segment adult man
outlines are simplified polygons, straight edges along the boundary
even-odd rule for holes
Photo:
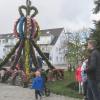
[[[100,100],[100,95],[98,85],[100,82],[100,53],[96,48],[96,44],[95,40],[89,40],[88,43],[88,50],[90,51],[90,55],[88,59],[88,63],[86,73],[87,71],[88,81],[88,100]]]

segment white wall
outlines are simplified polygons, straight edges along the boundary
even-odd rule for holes
[[[4,55],[4,51],[3,50],[4,46],[2,45],[0,45],[0,59],[2,59]]]
[[[66,60],[65,58],[64,60],[65,52],[64,48],[62,48],[64,44],[64,39],[65,41],[66,37],[64,30],[63,30],[58,39],[55,45],[55,47],[54,45],[50,53],[50,56],[52,64],[66,64],[67,61]]]
[[[4,56],[5,56],[10,52],[11,48],[5,48],[5,45],[8,45],[13,47],[16,43],[18,39],[14,38],[16,39],[8,39],[8,42],[4,42],[5,39],[1,39],[0,46],[0,51],[1,55],[0,53],[0,57],[2,60]]]

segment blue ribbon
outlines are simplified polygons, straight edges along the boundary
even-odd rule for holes
[[[25,17],[23,15],[19,20],[19,35],[20,39],[23,39],[24,37],[24,29]]]

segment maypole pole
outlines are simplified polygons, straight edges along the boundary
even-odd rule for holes
[[[33,54],[29,54],[32,52],[30,52],[32,47],[29,46],[31,46],[30,43],[31,45],[30,40],[32,37],[31,38],[32,32],[32,27],[33,29],[32,24],[32,18],[36,16],[38,12],[38,10],[33,6],[31,6],[31,1],[30,0],[26,0],[26,6],[23,5],[19,7],[19,12],[23,20],[24,19],[25,19],[24,26],[24,37],[25,35],[24,40],[24,44],[25,42],[23,50],[24,62],[25,69],[26,75],[28,80],[29,79],[30,73],[30,65],[31,67],[30,62],[31,56],[29,56]],[[35,67],[38,67],[38,63],[35,62],[37,62],[36,59],[36,58],[34,53],[35,61],[34,60],[35,64],[34,63]],[[23,8],[26,12],[26,17],[22,11]],[[34,12],[31,16],[30,14],[33,9],[34,11]],[[33,30],[34,32],[34,29]]]
[[[29,39],[30,29],[31,27],[30,22],[31,24],[30,15],[30,8],[31,4],[30,0],[27,0],[26,3],[27,8],[26,11],[26,19],[25,32],[26,37],[24,38],[26,38],[25,41],[25,55],[24,53],[25,57],[25,70],[27,77],[28,80],[29,78],[30,73],[29,75],[30,72],[30,52]]]

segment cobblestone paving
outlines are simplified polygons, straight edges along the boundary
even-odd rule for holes
[[[35,100],[34,95],[34,90],[26,88],[24,88],[16,86],[12,86],[5,84],[0,84],[0,100]],[[49,97],[43,97],[42,100],[78,100],[80,99],[76,99],[62,96],[51,94],[51,96]]]

